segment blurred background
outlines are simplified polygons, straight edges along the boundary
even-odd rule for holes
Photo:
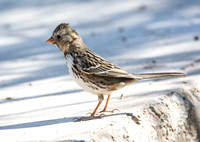
[[[35,1],[22,0],[18,1],[6,0],[0,0],[0,30],[1,28],[0,37],[0,88],[6,88],[38,80],[60,76],[67,75],[67,70],[63,56],[53,45],[46,44],[45,41],[51,36],[52,32],[57,25],[63,22],[68,23],[79,33],[88,47],[102,56],[124,68],[131,72],[153,72],[161,70],[179,69],[199,58],[200,52],[199,41],[200,31],[200,1],[196,0],[177,0],[179,1],[167,0],[158,1],[156,0],[124,0],[126,1],[118,0],[103,1],[97,0],[61,0],[55,1],[51,0],[47,1],[33,0]]]
[[[89,106],[95,106],[97,102],[96,96],[90,95],[79,95],[86,94],[72,79],[69,75],[63,54],[54,46],[45,42],[50,36],[57,25],[64,22],[69,24],[80,34],[88,48],[112,62],[133,73],[177,71],[187,72],[188,76],[196,77],[200,75],[200,0],[194,0],[108,0],[31,0],[21,0],[17,1],[9,0],[0,0],[0,103],[0,109],[1,125],[4,125],[6,129],[12,130],[18,128],[27,128],[41,126],[47,126],[66,122],[73,116],[83,115],[87,112],[93,110]],[[149,86],[143,87],[136,83],[136,87],[130,87],[129,95],[142,96],[153,94],[145,90]],[[168,86],[176,88],[177,83],[169,83]],[[162,87],[155,87],[160,91],[163,86],[167,87],[165,82]],[[11,134],[19,134],[15,131],[10,131]],[[130,107],[129,105],[121,103],[123,106]],[[68,119],[59,119],[67,116]],[[135,103],[130,102],[131,106]],[[135,105],[141,103],[138,101]],[[42,121],[44,119],[51,121]],[[145,82],[141,84],[145,86]]]

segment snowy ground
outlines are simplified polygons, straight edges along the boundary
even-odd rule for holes
[[[114,93],[111,97],[109,108],[119,108],[122,116],[124,112],[132,112],[133,108],[137,107],[160,95],[165,94],[171,90],[187,87],[187,85],[199,83],[200,71],[200,0],[164,0],[160,1],[154,0],[114,0],[106,1],[76,0],[66,1],[62,0],[54,1],[53,0],[45,1],[38,0],[32,1],[23,0],[19,1],[7,0],[0,0],[0,98],[0,141],[23,141],[46,140],[73,139],[77,139],[84,133],[97,128],[107,119],[113,119],[109,117],[91,121],[74,123],[73,118],[83,116],[88,112],[92,112],[97,103],[97,97],[82,91],[80,87],[72,80],[68,73],[64,58],[61,52],[52,45],[44,43],[51,36],[52,32],[57,25],[62,22],[69,23],[81,36],[88,47],[102,56],[129,71],[136,73],[170,71],[180,71],[187,72],[188,77],[184,78],[160,80],[142,81],[131,85]],[[124,94],[123,99],[120,99],[121,94]]]

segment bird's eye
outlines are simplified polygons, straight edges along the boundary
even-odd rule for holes
[[[59,35],[57,35],[57,39],[60,39],[62,37]]]

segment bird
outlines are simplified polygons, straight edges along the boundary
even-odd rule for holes
[[[114,111],[108,111],[107,108],[111,94],[115,91],[137,81],[140,81],[146,79],[162,78],[171,77],[179,77],[185,74],[181,72],[175,72],[153,73],[148,73],[138,74],[130,73],[122,68],[110,62],[94,52],[87,47],[82,39],[78,33],[67,23],[61,23],[56,27],[51,36],[46,42],[54,45],[63,52],[70,74],[76,83],[85,91],[98,96],[98,103],[91,115],[87,117],[82,117],[78,120],[83,121],[90,120],[96,118],[96,113],[99,107],[103,101],[105,95],[108,95],[104,109],[99,113],[110,112]]]

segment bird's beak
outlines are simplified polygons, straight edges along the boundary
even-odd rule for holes
[[[55,39],[54,41],[53,37],[51,37],[45,42],[48,43],[54,44],[55,43]]]

